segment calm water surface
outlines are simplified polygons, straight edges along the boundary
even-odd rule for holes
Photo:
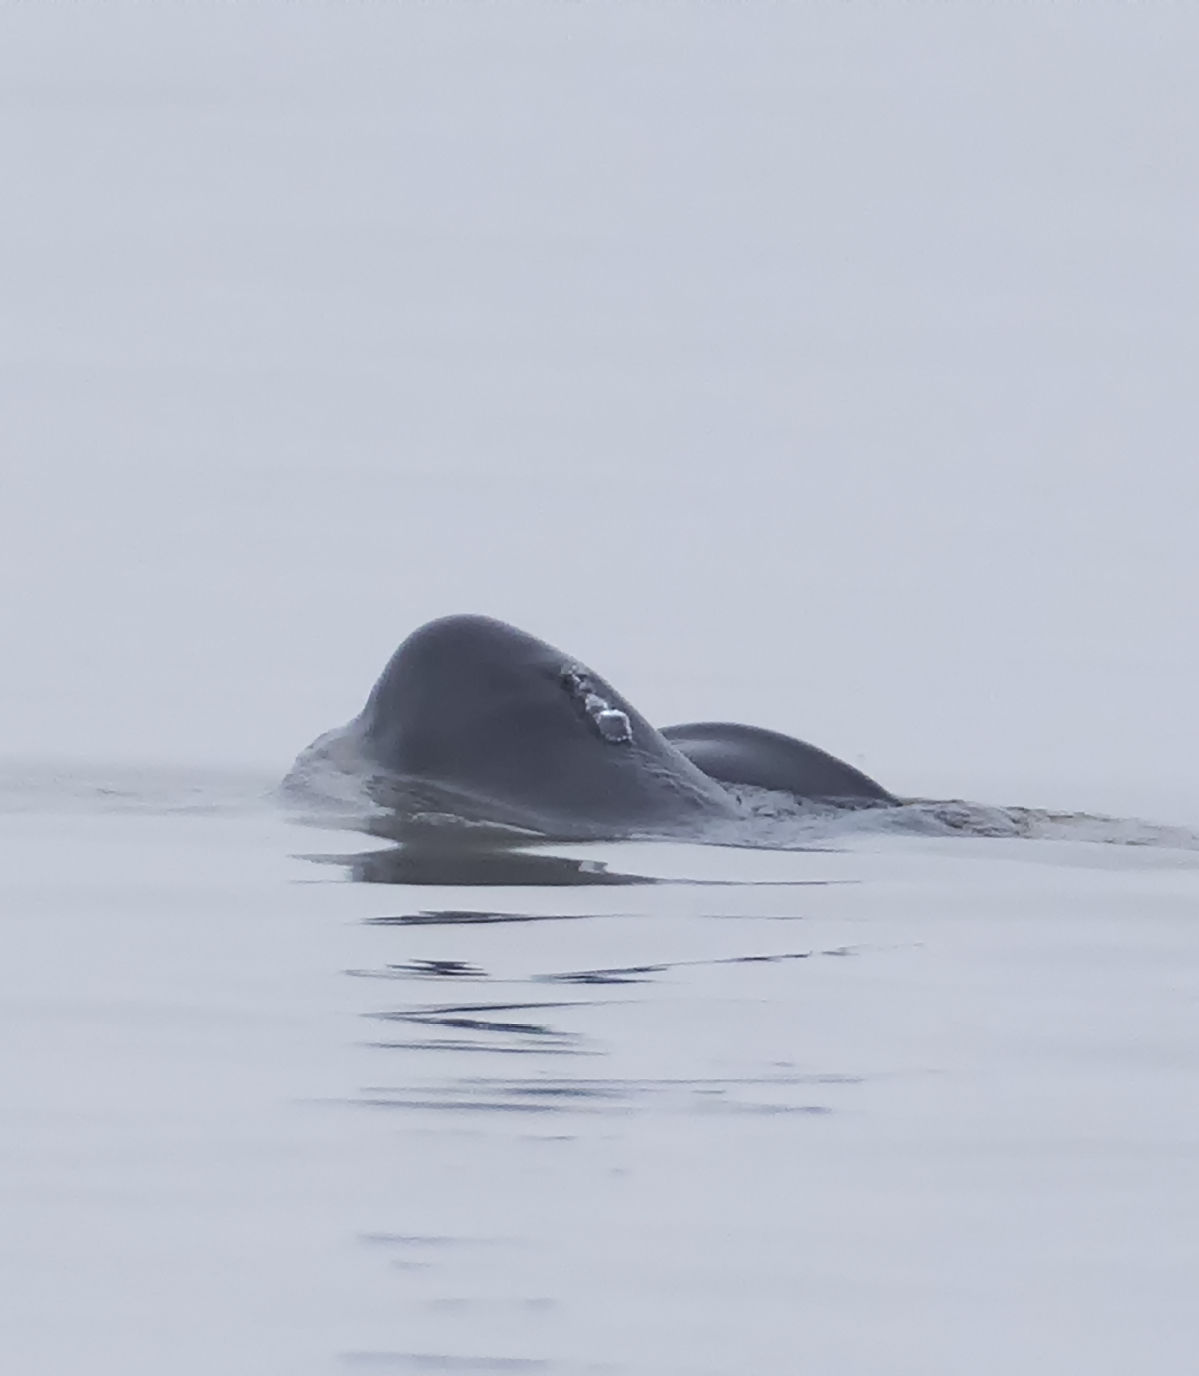
[[[3,796],[4,1011],[6,1340],[22,1371],[184,1372],[491,1371],[725,1374],[801,1368],[841,1372],[1187,1371],[1193,1349],[1199,1237],[1199,855],[1181,848],[1069,840],[942,839],[859,833],[823,848],[787,853],[637,843],[533,852],[517,883],[424,886],[383,882],[380,842],[289,823],[262,797],[269,780],[127,773],[125,777],[10,770]],[[655,882],[579,883],[606,873]]]
[[[269,3],[251,5],[0,5],[0,272],[0,652],[0,1367],[23,1376],[327,1376],[356,1371],[656,1376],[1192,1376],[1199,1343],[1199,759],[1198,360],[1199,7],[969,6]],[[544,850],[447,870],[346,830],[299,825],[266,799],[300,747],[356,712],[398,641],[425,619],[470,610],[507,619],[595,666],[656,723],[733,718],[809,738],[901,794],[1147,818],[1175,831],[1068,816],[994,836],[872,826],[815,831],[788,853],[654,844]]]

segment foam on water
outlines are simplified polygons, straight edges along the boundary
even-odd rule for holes
[[[912,799],[895,806],[844,808],[802,803],[787,795],[739,786],[733,790],[746,814],[746,823],[734,831],[740,844],[786,849],[845,841],[871,836],[994,838],[1073,841],[1103,845],[1127,845],[1199,850],[1199,833],[1183,827],[1163,825],[1134,818],[1118,818],[1079,812],[1065,812],[955,800]]]

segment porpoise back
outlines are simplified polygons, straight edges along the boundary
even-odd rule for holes
[[[700,722],[667,727],[661,733],[707,775],[725,783],[747,785],[787,793],[799,799],[847,805],[895,804],[896,798],[863,772],[810,744],[772,730],[724,722]]]

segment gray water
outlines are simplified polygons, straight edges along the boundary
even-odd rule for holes
[[[859,1376],[1192,1371],[1199,1334],[1199,800],[1195,217],[1199,23],[1184,6],[462,5],[10,6],[0,9],[3,489],[0,505],[0,922],[3,1365],[21,1373],[619,1372],[642,1376],[808,1371]],[[383,840],[283,812],[271,794],[299,748],[355,712],[397,641],[423,619],[458,610],[500,615],[595,665],[656,722],[732,717],[792,732],[851,760],[903,797],[968,801],[885,824],[819,824],[777,850],[650,843],[540,848],[475,875],[406,872]]]

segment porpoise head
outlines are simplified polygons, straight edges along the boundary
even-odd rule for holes
[[[706,819],[735,816],[733,800],[719,784],[702,773],[603,678],[556,648],[503,622],[476,615],[455,615],[428,623],[412,633],[392,656],[354,725],[366,754],[394,780],[452,795],[456,808],[488,818],[559,835],[626,835],[639,829],[677,834],[695,830]]]

